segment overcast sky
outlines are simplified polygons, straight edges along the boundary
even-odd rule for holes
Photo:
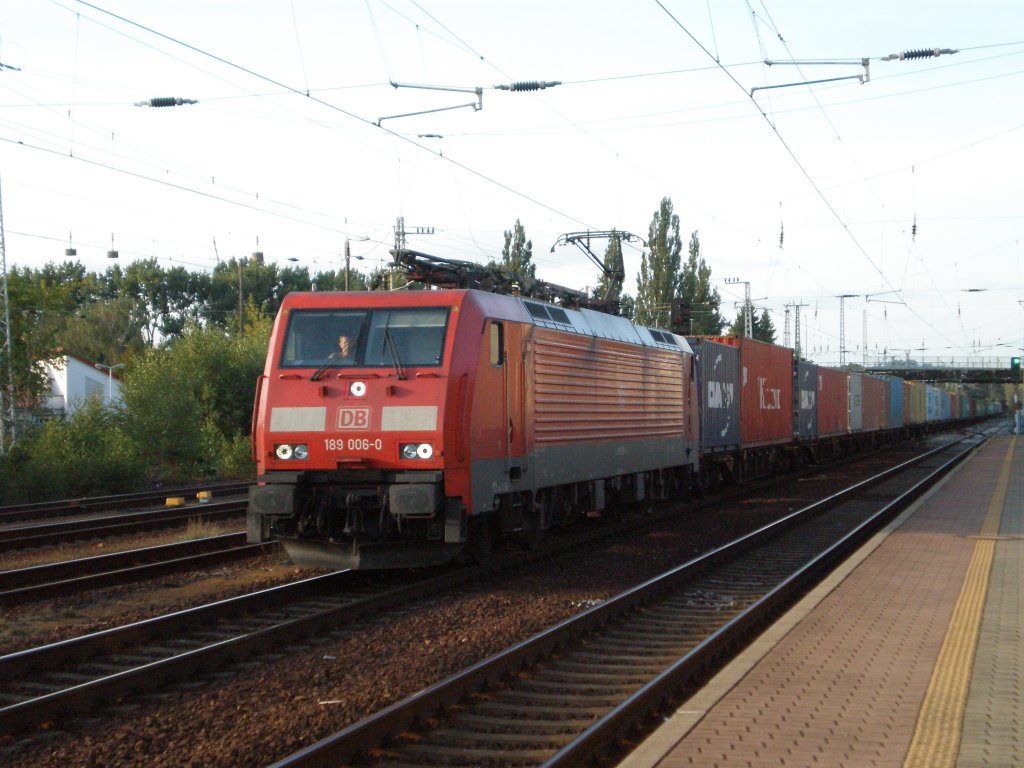
[[[564,232],[618,228],[645,238],[662,197],[672,198],[684,241],[696,230],[729,316],[746,283],[756,306],[770,310],[782,342],[786,305],[800,305],[805,352],[823,364],[840,362],[840,298],[845,293],[846,361],[867,360],[882,356],[1008,356],[1024,344],[1022,225],[1024,218],[1024,4],[1018,0],[842,2],[734,0],[476,0],[145,0],[4,0],[0,26],[0,184],[8,266],[43,267],[72,246],[88,270],[105,271],[116,249],[122,264],[147,256],[197,271],[257,250],[283,266],[337,269],[347,236],[363,272],[389,259],[397,216],[434,234],[408,237],[410,247],[444,256],[483,261],[500,255],[504,231],[523,221],[541,278],[576,288],[595,285],[599,271],[573,246],[551,247]],[[532,80],[561,82],[541,92],[511,92],[494,86]],[[626,248],[627,291],[634,292],[640,246]],[[170,109],[134,106],[157,96],[197,101]],[[887,59],[893,54],[934,48],[958,51],[938,57]]]

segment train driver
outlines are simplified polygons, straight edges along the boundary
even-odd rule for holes
[[[338,357],[343,360],[351,358],[354,352],[354,344],[350,336],[344,333],[338,337]]]

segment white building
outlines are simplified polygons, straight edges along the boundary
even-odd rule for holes
[[[100,368],[93,362],[85,358],[73,355],[66,355],[47,362],[45,368],[51,383],[50,395],[44,404],[47,409],[67,415],[71,414],[89,398],[95,396],[105,403],[121,403],[121,398],[119,370],[110,370],[105,367]]]

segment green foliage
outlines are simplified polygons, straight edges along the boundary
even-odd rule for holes
[[[761,314],[756,318],[755,325],[755,337],[763,341],[770,343],[775,343],[777,338],[775,327],[769,312],[767,309],[763,309]]]
[[[599,299],[606,299],[613,302],[621,302],[622,294],[622,281],[610,279],[609,275],[622,275],[624,267],[621,241],[613,228],[603,259],[603,264],[607,273],[601,275],[597,286],[593,293],[593,297]],[[620,305],[620,315],[629,316],[624,312]]]
[[[754,339],[770,343],[776,343],[776,330],[769,311],[765,307],[759,315],[755,310],[752,314],[752,335]],[[745,336],[745,321],[743,308],[741,307],[733,324],[729,329],[729,335]]]
[[[227,334],[219,328],[202,328],[191,324],[173,344],[161,349],[151,349],[126,371],[122,391],[127,417],[127,429],[154,478],[176,480],[215,474],[229,445],[249,432],[256,379],[262,369],[269,337],[270,320],[265,318],[241,336]]]
[[[65,420],[53,420],[36,430],[21,436],[0,464],[0,475],[3,503],[9,504],[43,499],[95,495],[135,490],[144,486],[146,474],[143,462],[134,449],[134,441],[127,435],[124,411],[104,406],[99,398],[92,397]]]
[[[56,333],[55,339],[58,345],[65,350],[103,364],[113,364],[128,357],[142,353],[146,345],[142,335],[143,319],[135,310],[135,301],[131,296],[124,295],[109,301],[101,300],[88,305],[77,315],[69,319],[64,327]]]
[[[504,232],[504,244],[502,252],[502,267],[513,274],[533,278],[535,277],[536,267],[532,262],[532,241],[526,238],[525,230],[518,217],[512,230]]]
[[[720,312],[721,300],[718,290],[711,284],[711,269],[701,254],[698,232],[694,231],[690,238],[687,261],[682,270],[677,297],[689,302],[691,307],[691,327],[689,332],[694,335],[720,335],[726,322]]]
[[[678,216],[674,214],[671,198],[665,197],[662,201],[650,224],[648,239],[649,252],[642,255],[640,273],[637,280],[637,292],[634,319],[640,325],[668,328],[671,299],[677,296],[680,278],[681,251],[682,247],[679,232],[680,223]]]

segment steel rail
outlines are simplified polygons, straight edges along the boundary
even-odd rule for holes
[[[120,508],[135,504],[160,503],[168,497],[191,496],[203,491],[210,491],[213,496],[232,495],[246,493],[252,482],[218,482],[165,488],[121,494],[64,499],[50,501],[0,506],[0,522],[32,518],[42,514],[52,516],[74,514],[93,511],[102,511]]]
[[[128,551],[35,566],[0,572],[0,606],[9,606],[56,596],[64,596],[102,587],[122,584],[253,557],[276,550],[279,545],[275,542],[246,545],[244,532],[240,532]]]
[[[497,573],[617,535],[627,525],[643,529],[670,515],[657,514],[575,537],[569,546],[550,545],[529,553],[497,557],[485,567],[470,568],[418,580],[370,598],[359,596],[343,605],[328,605],[331,595],[345,592],[350,574],[336,572],[191,609],[0,657],[0,690],[0,702],[13,700],[2,690],[12,690],[11,683],[37,673],[55,673],[69,679],[88,677],[85,681],[51,693],[19,700],[0,708],[0,732],[11,732],[62,714],[73,714],[108,701],[132,695],[136,690],[148,690],[199,671],[219,667],[261,648],[277,646],[284,640],[327,628],[332,629],[369,614],[373,614],[468,583],[475,583],[487,573]],[[203,634],[220,637],[201,642],[179,638],[172,641],[165,639],[204,622],[210,629]],[[257,628],[224,627],[220,633],[214,623],[250,613]],[[65,668],[76,663],[104,671],[103,675],[91,670],[86,676]],[[922,460],[945,446],[900,466],[906,466]],[[118,666],[103,660],[112,657],[120,657]],[[146,644],[158,646],[151,651],[137,648]],[[122,658],[136,665],[126,669]],[[279,615],[267,617],[267,611],[277,611]],[[164,656],[154,661],[152,651]],[[893,469],[877,478],[885,478]]]
[[[65,543],[69,541],[108,536],[177,525],[193,519],[220,519],[232,517],[244,512],[247,506],[247,500],[232,500],[218,502],[202,503],[181,507],[171,507],[141,512],[130,512],[83,520],[44,523],[0,529],[0,551]]]
[[[439,722],[448,707],[465,706],[469,699],[522,673],[530,664],[548,658],[557,650],[563,656],[568,645],[648,605],[669,591],[687,584],[773,538],[932,457],[962,441],[933,450],[803,508],[679,566],[474,665],[273,764],[270,768],[329,768],[364,758],[421,724]],[[682,683],[707,672],[708,665],[729,652],[782,609],[782,604],[803,590],[810,576],[822,573],[923,491],[977,448],[974,443],[883,508],[752,604],[741,614],[719,627],[699,645],[608,711],[559,749],[548,750],[548,757],[539,761],[547,768],[585,764],[608,749],[679,690]],[[422,754],[412,759],[430,765],[429,758]]]

